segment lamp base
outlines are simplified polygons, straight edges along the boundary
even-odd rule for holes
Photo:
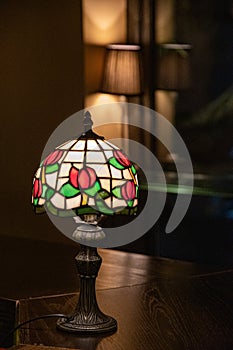
[[[117,328],[117,323],[115,319],[111,317],[101,313],[102,315],[98,314],[98,321],[96,318],[94,314],[93,315],[93,319],[89,319],[89,323],[81,317],[79,317],[83,315],[78,315],[73,317],[70,319],[62,318],[58,319],[57,324],[57,328],[63,331],[71,333],[82,334],[86,334],[90,335],[93,334],[97,334],[111,332],[115,332]]]
[[[71,333],[88,334],[88,335],[116,331],[117,327],[117,321],[110,316],[106,315],[100,310],[96,299],[95,286],[95,282],[102,260],[98,254],[96,248],[81,245],[80,251],[75,259],[77,268],[80,278],[80,291],[78,303],[74,313],[71,317],[57,319],[57,329]]]

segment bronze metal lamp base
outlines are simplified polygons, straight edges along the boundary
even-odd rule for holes
[[[74,314],[67,318],[60,318],[57,322],[57,328],[63,331],[69,332],[71,333],[88,334],[88,335],[116,331],[117,327],[117,321],[113,318],[101,312],[96,299],[95,286],[95,282],[102,260],[98,254],[96,248],[81,245],[80,251],[75,259],[77,268],[81,280],[79,300],[76,308]]]

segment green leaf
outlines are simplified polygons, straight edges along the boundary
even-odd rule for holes
[[[116,159],[116,158],[113,157],[109,159],[109,163],[116,168],[120,170],[126,169],[125,168],[125,167],[119,163]]]
[[[48,200],[54,195],[55,191],[53,189],[49,188],[48,188],[46,192],[46,199]]]
[[[55,164],[46,166],[45,170],[46,174],[52,173],[57,171],[59,169],[59,165],[57,163]]]
[[[110,195],[110,193],[104,189],[100,190],[97,194],[97,198],[99,195],[100,198],[105,199],[109,197]]]
[[[42,193],[41,197],[44,198],[46,197],[46,192],[48,188],[48,186],[44,184],[42,186]]]
[[[57,216],[58,212],[58,210],[53,206],[51,202],[46,202],[46,207],[48,211],[52,214]]]
[[[74,217],[76,215],[75,212],[76,211],[70,210],[60,210],[58,214],[60,218],[61,217]]]
[[[106,206],[104,202],[102,201],[104,200],[97,200],[96,203],[96,207],[98,208],[99,212],[102,212],[100,213],[110,215],[114,214],[114,211]]]
[[[112,189],[112,191],[113,195],[117,198],[122,198],[121,193],[121,188],[122,187],[118,186]]]
[[[134,202],[134,200],[130,200],[132,201],[128,201],[127,204],[129,207],[132,207]]]
[[[39,198],[38,200],[38,198],[34,198],[33,203],[33,205],[37,206]]]
[[[129,208],[124,208],[124,209],[117,211],[116,214],[121,215],[129,215]]]
[[[77,214],[78,215],[98,213],[98,211],[91,207],[82,207],[84,208],[79,208],[76,210]]]
[[[90,188],[83,190],[83,192],[93,197],[100,191],[101,187],[99,181],[96,181],[94,185]]]
[[[67,198],[73,197],[79,194],[80,192],[80,190],[73,187],[70,183],[65,183],[67,184],[64,184],[60,190],[60,194],[64,195]]]
[[[135,175],[137,172],[135,167],[134,166],[133,164],[131,167],[131,169],[133,174]]]

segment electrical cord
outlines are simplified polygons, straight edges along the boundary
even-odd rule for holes
[[[62,317],[67,319],[71,318],[69,316],[62,314],[49,314],[47,315],[42,315],[25,321],[21,323],[14,328],[8,333],[7,333],[1,341],[0,344],[0,346],[4,346],[4,344],[8,338],[10,336],[15,333],[18,329],[27,324],[41,319],[57,317],[57,318]]]

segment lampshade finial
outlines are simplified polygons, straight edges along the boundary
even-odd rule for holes
[[[83,125],[84,127],[84,132],[86,132],[92,129],[93,122],[92,120],[91,113],[88,111],[86,111],[84,115]]]

